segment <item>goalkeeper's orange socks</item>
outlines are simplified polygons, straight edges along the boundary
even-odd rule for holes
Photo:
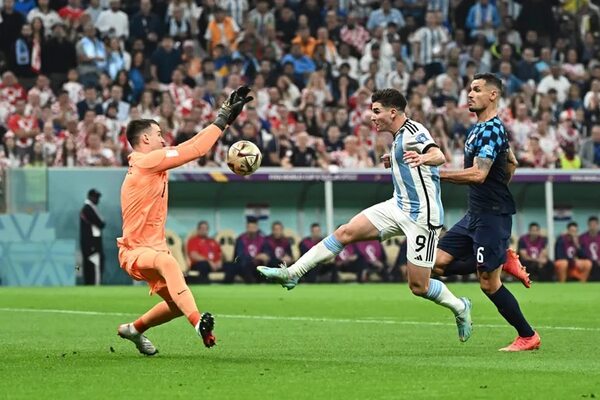
[[[143,333],[149,328],[163,324],[182,315],[182,313],[174,303],[168,303],[167,301],[163,301],[149,310],[135,321],[134,320],[133,326],[137,332],[132,333]]]

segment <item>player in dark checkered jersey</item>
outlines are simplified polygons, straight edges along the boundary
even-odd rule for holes
[[[521,351],[538,349],[541,343],[538,333],[533,330],[523,315],[516,299],[502,283],[501,278],[502,265],[506,262],[506,250],[510,240],[512,225],[512,215],[516,212],[514,200],[507,186],[518,164],[510,147],[506,131],[502,122],[497,115],[498,102],[502,93],[502,82],[493,73],[475,74],[468,96],[469,111],[477,113],[478,121],[469,134],[465,144],[465,154],[464,169],[457,171],[441,171],[440,178],[449,182],[469,185],[469,202],[467,214],[444,235],[438,245],[436,261],[436,271],[443,269],[457,259],[463,259],[474,254],[481,289],[496,306],[501,315],[518,331],[518,337],[508,346],[499,350],[504,351]]]

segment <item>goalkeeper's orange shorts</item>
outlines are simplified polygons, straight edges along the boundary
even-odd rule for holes
[[[145,247],[130,249],[125,247],[119,246],[119,253],[118,257],[121,268],[126,271],[129,276],[138,281],[143,281],[147,282],[150,288],[150,295],[158,292],[167,286],[164,278],[159,273],[155,267],[155,261],[158,255],[162,253],[166,254],[172,257],[168,250],[160,251]]]

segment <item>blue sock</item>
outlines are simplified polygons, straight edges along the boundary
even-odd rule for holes
[[[427,298],[434,301],[437,300],[441,293],[444,285],[441,281],[433,279],[430,279],[429,282],[428,290],[425,296]]]
[[[326,248],[334,254],[337,255],[343,250],[344,246],[337,240],[333,234],[331,234],[324,239],[323,242]]]
[[[290,277],[294,277],[298,278],[306,274],[310,270],[320,263],[324,262],[335,257],[342,251],[344,247],[333,235],[330,235],[314,246],[292,265],[288,270]]]
[[[430,279],[427,293],[422,297],[424,297],[436,303],[452,310],[454,313],[456,315],[463,311],[466,305],[462,300],[458,298],[448,289],[444,283],[438,280],[434,279]]]
[[[534,335],[534,331],[533,330],[526,320],[521,311],[517,300],[507,288],[503,284],[494,294],[486,294],[489,299],[495,304],[499,312],[509,324],[513,326],[521,337],[530,337]]]

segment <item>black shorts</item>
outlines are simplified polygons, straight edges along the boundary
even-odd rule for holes
[[[490,272],[501,266],[506,260],[506,251],[509,247],[512,227],[512,215],[476,214],[467,213],[464,217],[449,230],[439,241],[438,248],[450,254],[455,258],[465,258],[474,254],[478,270]]]

